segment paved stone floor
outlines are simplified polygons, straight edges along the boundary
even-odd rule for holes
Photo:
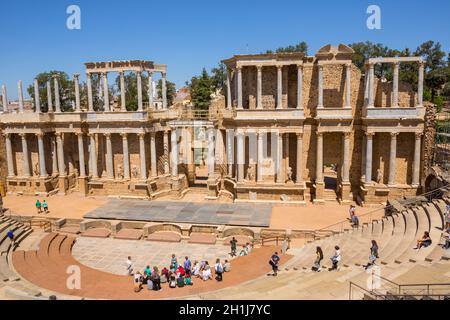
[[[172,253],[176,254],[179,263],[183,261],[185,256],[189,256],[193,264],[194,260],[207,260],[212,266],[215,262],[216,258],[225,259],[229,259],[229,247],[221,244],[215,245],[191,244],[183,242],[177,243],[154,242],[142,240],[122,240],[110,238],[98,238],[78,237],[73,247],[72,252],[73,256],[81,263],[87,266],[107,272],[120,275],[126,275],[126,264],[127,256],[131,256],[134,263],[135,270],[139,270],[142,272],[146,265],[157,266],[161,270],[162,267],[169,267]]]
[[[165,222],[167,221],[183,223],[218,224],[248,226],[269,227],[272,211],[272,205],[268,204],[227,203],[198,203],[174,201],[154,201],[130,200],[110,200],[105,204],[87,213],[83,218],[94,218],[145,221],[160,222]]]

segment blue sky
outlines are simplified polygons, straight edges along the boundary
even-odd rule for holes
[[[208,70],[216,65],[218,61],[236,54],[255,53],[303,41],[309,44],[309,54],[314,54],[322,45],[366,41],[380,42],[394,48],[402,49],[408,47],[414,49],[421,43],[430,39],[441,43],[445,51],[450,51],[450,1],[445,0],[409,1],[354,0],[338,1],[327,0],[317,1],[254,0],[206,1],[197,0],[163,1],[72,0],[12,1],[1,0],[0,21],[0,84],[7,84],[9,99],[16,99],[17,80],[21,79],[27,87],[37,73],[50,70],[62,70],[70,74],[80,72],[84,81],[84,61],[98,61],[139,59],[151,60],[168,65],[168,79],[181,86],[205,66]],[[369,30],[366,26],[367,15],[366,10],[371,3],[381,7],[382,30]],[[74,4],[81,8],[81,30],[70,30],[66,29],[67,7]]]

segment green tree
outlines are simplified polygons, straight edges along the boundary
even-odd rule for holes
[[[201,74],[199,77],[193,77],[189,84],[191,95],[192,102],[194,106],[194,109],[201,110],[206,110],[209,108],[211,100],[211,95],[213,92],[214,85],[213,84],[213,80],[208,74],[204,67]]]
[[[172,105],[175,97],[176,92],[176,88],[175,83],[166,80],[166,92],[167,102],[168,106]],[[160,79],[157,84],[156,86],[158,98],[162,99],[162,80]]]
[[[136,73],[131,72],[129,73],[125,73],[124,76],[125,91],[126,109],[128,111],[136,111],[138,108],[137,80]],[[143,103],[149,102],[147,91],[148,93],[148,77],[145,73],[141,74],[142,95],[142,99]],[[121,94],[120,89],[120,75],[118,75],[115,80],[115,84],[118,89],[116,94],[119,96],[119,104],[121,104],[121,100],[120,98]]]
[[[59,93],[60,99],[61,111],[73,111],[73,106],[75,99],[74,86],[74,82],[70,80],[66,72],[60,71],[50,71],[46,72],[40,73],[34,78],[38,80],[40,103],[41,111],[46,112],[48,111],[47,86],[47,81],[51,81],[52,96],[52,100],[53,108],[55,108],[54,82],[52,77],[56,74],[59,78]],[[27,91],[31,98],[35,101],[34,84],[28,86]]]
[[[226,77],[226,71],[227,73],[226,65],[222,62],[220,62],[217,67],[212,68],[211,71],[211,77],[213,88],[216,90],[221,89],[225,87]]]
[[[300,42],[295,45],[289,45],[285,47],[280,47],[275,50],[275,54],[276,53],[282,53],[297,52],[301,52],[305,54],[305,56],[307,55],[308,51],[308,46],[306,42],[302,41],[303,42]],[[274,52],[273,50],[268,50],[264,53],[268,53],[269,54]]]

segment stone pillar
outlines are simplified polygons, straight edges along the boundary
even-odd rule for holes
[[[244,140],[245,136],[242,132],[239,131],[236,133],[237,137],[237,181],[242,182],[244,178],[244,172],[245,156],[244,152],[245,152],[244,144]]]
[[[168,131],[166,130],[165,129],[163,139],[164,157],[164,174],[169,174],[169,146]]]
[[[8,109],[8,103],[7,94],[7,90],[5,85],[2,85],[2,100],[3,110],[5,113]]]
[[[85,161],[84,152],[84,148],[83,133],[81,132],[77,132],[79,133],[76,133],[78,141],[78,145],[79,165],[79,178],[85,178],[86,176]]]
[[[282,103],[282,70],[283,66],[281,65],[277,65],[277,101],[276,108],[279,109],[283,108]]]
[[[62,140],[63,133],[59,132],[56,133],[57,151],[58,162],[59,176],[61,177],[65,177],[66,175],[66,171],[64,159],[64,153],[63,142],[63,138]]]
[[[351,133],[349,132],[344,132],[343,136],[344,140],[343,146],[344,150],[343,155],[343,167],[342,180],[344,183],[348,183],[349,181],[350,167],[350,141]]]
[[[344,108],[351,108],[351,64],[347,64],[345,65],[346,79],[346,87],[345,104]]]
[[[263,140],[264,134],[262,131],[258,131],[257,136],[257,182],[263,182]]]
[[[20,135],[22,140],[22,144],[23,162],[23,174],[25,177],[29,177],[31,176],[29,159],[28,146],[27,141],[27,137],[26,133],[21,133]]]
[[[103,91],[104,107],[104,111],[110,111],[109,94],[108,81],[107,74],[105,71],[103,74],[102,72],[103,86]]]
[[[372,183],[372,163],[373,153],[372,155],[373,149],[373,141],[374,133],[368,132],[366,134],[366,161],[365,178],[365,182],[369,184]]]
[[[283,165],[282,163],[283,157],[283,133],[279,132],[277,135],[277,144],[276,161],[276,183],[283,183],[282,169]]]
[[[94,111],[93,102],[93,97],[92,86],[91,75],[90,73],[86,73],[87,84],[88,100],[88,110],[89,112],[93,112]]]
[[[397,144],[397,138],[398,132],[391,132],[390,134],[391,138],[390,143],[390,148],[389,169],[389,174],[388,185],[395,185],[396,167],[396,158],[397,152],[396,154]]]
[[[124,179],[130,179],[130,160],[129,156],[128,139],[128,134],[126,133],[121,133],[120,135],[122,136],[123,154],[123,173]]]
[[[52,162],[52,176],[54,176],[58,174],[59,173],[58,169],[58,165],[57,160],[58,162],[57,155],[57,148],[56,144],[55,137],[51,137],[51,144]]]
[[[208,177],[211,178],[213,177],[215,168],[215,141],[214,128],[209,128],[208,131]]]
[[[135,74],[137,74],[137,87],[138,105],[138,111],[143,111],[143,106],[142,89],[142,81],[141,72],[139,71]]]
[[[227,95],[227,109],[231,110],[232,108],[231,91],[231,84],[230,75],[230,71],[227,67],[226,79]]]
[[[226,132],[226,142],[227,140],[226,148],[227,160],[228,174],[231,178],[232,177],[234,176],[233,172],[234,152],[234,130],[232,129],[227,129]]]
[[[79,81],[79,74],[74,74],[73,76],[75,84],[75,111],[77,112],[81,112],[80,94]]]
[[[303,133],[297,133],[297,148],[296,175],[296,183],[299,183],[303,181]]]
[[[90,154],[91,170],[92,170],[90,173],[93,178],[98,178],[98,174],[97,157],[97,150],[96,145],[95,134],[94,133],[90,133],[89,135],[90,139]]]
[[[240,67],[235,68],[237,69],[237,108],[239,109],[243,109],[243,101],[242,82],[242,67],[238,66]]]
[[[114,179],[114,175],[113,156],[112,146],[111,137],[111,133],[105,133],[104,135],[106,139],[106,165],[107,177],[110,179]]]
[[[11,135],[10,133],[6,133],[5,135],[6,153],[7,162],[8,174],[9,179],[10,177],[15,177],[14,167],[13,154],[11,140]]]
[[[126,105],[126,93],[125,84],[124,73],[122,70],[119,74],[120,80],[120,85],[121,103],[121,111],[125,112],[126,110],[127,112]]]
[[[424,63],[422,60],[419,64],[418,84],[417,106],[420,107],[424,106],[423,105],[423,92],[424,74]]]
[[[172,171],[172,177],[178,177],[178,154],[177,135],[177,130],[174,128],[171,132],[171,149],[172,147],[171,155],[171,159],[172,165],[171,163]],[[208,155],[210,155],[209,149],[208,151]],[[210,143],[209,146],[207,147],[210,147]],[[209,158],[208,161],[210,160]],[[209,162],[208,165],[209,167]]]
[[[370,82],[369,69],[367,64],[365,64],[364,69],[365,67],[364,80],[365,84],[364,85],[364,105],[366,108],[369,104],[369,84]]]
[[[34,79],[34,85],[35,103],[35,111],[36,113],[40,113],[41,111],[40,105],[39,88],[38,80],[36,79]],[[7,110],[7,100],[5,105],[4,103],[4,109]],[[5,99],[6,101],[6,97],[5,95]]]
[[[289,140],[290,134],[291,133],[288,132],[284,133],[283,149],[284,159],[282,169],[282,174],[283,182],[286,182],[287,178],[287,173],[289,165]]]
[[[299,109],[303,110],[303,69],[303,65],[297,65],[297,109]]]
[[[318,104],[317,108],[322,108],[324,107],[323,100],[323,67],[322,65],[318,65]]]
[[[395,62],[393,66],[394,66],[393,71],[393,92],[392,107],[397,108],[399,107],[398,99],[399,89],[399,67],[400,63],[399,62]]]
[[[167,108],[167,96],[166,79],[166,73],[164,72],[161,73],[162,77],[162,90],[161,88],[162,94],[162,99],[163,109],[166,110]]]
[[[47,174],[45,160],[45,153],[43,139],[44,133],[37,133],[36,136],[37,136],[38,144],[39,164],[39,169],[40,177],[47,177]]]
[[[148,74],[148,94],[149,108],[153,108],[153,87],[152,72],[149,71]]]
[[[51,80],[47,81],[47,92],[48,112],[53,112],[52,94],[51,90]]]
[[[416,187],[419,185],[420,181],[420,166],[421,146],[421,139],[422,133],[415,133],[415,142],[414,153],[413,168],[413,172],[412,185]]]
[[[369,89],[368,93],[369,97],[369,102],[368,107],[374,107],[375,94],[374,81],[375,76],[374,73],[374,64],[369,64],[369,81],[368,79],[369,85]]]
[[[54,84],[55,102],[55,106],[56,112],[61,112],[61,107],[59,91],[59,80],[58,75],[53,75]]]
[[[362,140],[361,157],[361,180],[364,181],[365,181],[365,175],[366,157],[366,137],[364,133],[363,132]]]
[[[317,132],[317,147],[316,166],[316,183],[323,183],[323,133],[321,132]]]
[[[24,112],[24,106],[23,89],[22,82],[20,79],[18,82],[18,90],[19,108],[19,112],[22,113]]]
[[[257,67],[256,65],[257,71],[257,109],[262,109],[262,66],[258,65]]]
[[[155,132],[150,132],[150,143],[151,161],[151,175],[152,177],[156,177],[157,175],[157,166],[156,147],[156,141]]]
[[[138,134],[139,140],[140,160],[141,170],[140,168],[141,174],[141,178],[142,180],[146,180],[147,179],[146,166],[145,146],[145,133],[140,133]]]

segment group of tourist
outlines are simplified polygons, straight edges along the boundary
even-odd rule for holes
[[[232,237],[232,238],[230,241],[230,245],[231,249],[230,256],[232,257],[237,256],[237,243],[238,241],[234,238],[236,237]],[[239,256],[245,256],[249,254],[251,252],[252,248],[251,244],[247,242],[245,245],[243,245],[239,253]]]
[[[231,263],[226,259],[223,264],[219,258],[216,259],[216,263],[212,268],[207,260],[196,261],[192,264],[188,256],[186,256],[183,263],[179,264],[175,254],[172,254],[169,270],[165,267],[160,271],[155,265],[152,269],[148,264],[142,273],[139,271],[134,272],[133,262],[130,256],[127,259],[126,263],[128,276],[133,276],[135,292],[139,292],[145,284],[148,290],[153,290],[157,291],[162,290],[161,285],[163,283],[168,283],[169,288],[181,288],[181,287],[193,285],[193,278],[195,277],[204,281],[213,280],[213,275],[212,270],[214,268],[215,280],[219,282],[223,280],[223,273],[231,271]]]
[[[47,213],[49,212],[48,205],[46,202],[46,200],[43,200],[42,204],[38,198],[35,204],[36,209],[38,214],[39,214],[43,212]]]

